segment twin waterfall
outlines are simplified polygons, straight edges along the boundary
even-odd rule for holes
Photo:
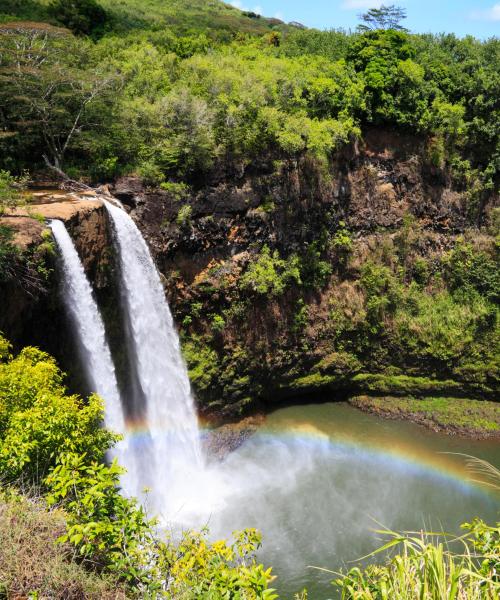
[[[121,296],[127,355],[134,378],[132,389],[120,394],[103,323],[88,280],[72,241],[62,222],[53,220],[50,225],[61,254],[64,304],[73,323],[82,360],[91,386],[105,401],[105,426],[125,437],[112,453],[128,471],[122,482],[125,494],[141,497],[145,488],[149,489],[147,501],[157,515],[171,518],[201,491],[195,487],[204,466],[200,447],[197,420],[186,368],[181,354],[179,340],[165,296],[159,275],[144,239],[133,221],[123,210],[105,202],[112,223],[119,264]]]

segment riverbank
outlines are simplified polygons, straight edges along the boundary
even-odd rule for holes
[[[410,421],[426,427],[435,431],[444,432],[450,435],[458,435],[477,439],[500,438],[500,403],[488,401],[452,398],[408,398],[357,396],[349,399],[351,405],[365,412],[371,413],[384,418]]]

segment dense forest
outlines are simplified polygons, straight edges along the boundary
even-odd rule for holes
[[[254,528],[235,533],[234,541],[210,542],[206,531],[186,533],[180,542],[160,535],[157,522],[139,503],[119,494],[121,466],[104,458],[119,437],[101,427],[104,402],[95,394],[84,400],[45,349],[57,354],[59,341],[49,324],[53,302],[55,246],[47,229],[32,246],[19,244],[13,214],[30,202],[28,186],[111,190],[131,209],[154,253],[180,332],[183,351],[200,410],[208,417],[234,418],[274,400],[335,389],[363,410],[412,418],[437,430],[498,437],[500,241],[500,40],[413,33],[405,29],[405,11],[393,6],[367,11],[355,31],[311,29],[241,10],[215,0],[2,0],[0,7],[0,218],[0,295],[13,316],[0,315],[0,323],[15,345],[0,337],[0,598],[193,598],[246,600],[275,598],[272,572],[257,561],[262,536]],[[401,552],[381,565],[331,575],[342,598],[496,598],[499,590],[500,531],[477,519],[467,524],[458,553],[432,538],[386,532],[387,546]],[[121,345],[110,315],[117,297],[109,292],[113,260],[91,267],[115,351]],[[24,330],[13,307],[18,303],[27,314]],[[49,317],[37,322],[36,303]],[[498,488],[498,474],[491,468],[492,486]]]
[[[69,175],[101,182],[125,173],[138,173],[152,183],[198,185],[200,181],[244,172],[260,160],[308,157],[324,167],[342,146],[361,136],[368,126],[377,125],[428,135],[429,161],[437,167],[445,166],[456,185],[469,188],[471,209],[477,208],[498,182],[498,137],[499,43],[496,38],[482,42],[471,37],[462,40],[452,35],[414,35],[401,29],[370,29],[358,32],[308,30],[269,21],[217,3],[153,3],[125,3],[119,12],[105,2],[100,6],[91,1],[38,3],[8,1],[2,27],[1,167],[16,174],[50,165],[61,168]]]

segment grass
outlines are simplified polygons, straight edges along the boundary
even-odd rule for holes
[[[500,436],[500,403],[487,401],[441,397],[416,398],[412,397],[399,398],[395,397],[380,397],[358,396],[350,400],[351,404],[363,410],[375,413],[390,418],[398,418],[415,421],[435,430],[484,437]]]
[[[454,542],[453,547],[458,549],[452,552],[446,539],[430,534],[401,534],[390,531],[378,531],[388,539],[387,543],[374,553],[397,550],[398,554],[389,559],[384,566],[372,565],[364,571],[356,567],[335,582],[342,590],[342,599],[347,600],[459,600],[496,600],[500,591],[500,584],[497,573],[500,557],[499,528],[491,528],[477,521],[470,527],[472,531]]]
[[[65,514],[60,510],[48,511],[42,500],[31,500],[14,492],[0,492],[0,598],[45,598],[71,600],[123,600],[127,597],[121,586],[115,581],[87,571],[75,561],[74,549],[55,542],[65,531]]]
[[[454,390],[460,392],[462,387],[459,383],[452,380],[436,380],[425,377],[415,377],[404,375],[369,374],[361,373],[353,377],[353,384],[362,392],[367,392],[375,394],[383,394],[407,396],[412,394],[425,396],[434,393],[449,393]]]

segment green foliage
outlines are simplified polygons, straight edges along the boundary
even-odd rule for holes
[[[495,315],[486,301],[477,293],[455,298],[447,292],[443,292],[433,295],[425,293],[415,289],[411,289],[406,299],[407,307],[398,311],[395,321],[397,330],[402,344],[408,348],[414,355],[423,359],[431,356],[434,360],[452,363],[460,359],[466,352],[477,337],[482,335],[485,327],[492,318],[495,322]]]
[[[67,396],[62,381],[62,375],[52,358],[35,348],[25,348],[19,355],[0,364],[0,471],[5,480],[15,481],[21,477],[36,485],[41,484],[44,476],[64,452],[86,453],[89,459],[101,459],[116,437],[99,427],[104,413],[102,401],[94,395],[85,403],[77,396]],[[1,347],[6,348],[4,339]]]
[[[192,208],[189,204],[185,204],[180,208],[176,218],[176,222],[180,227],[184,227],[189,226],[191,219],[192,212]]]
[[[27,181],[26,177],[13,177],[8,171],[0,170],[0,216],[4,213],[7,208],[12,208],[18,205],[22,202],[22,197],[19,190],[22,187],[26,185]]]
[[[182,351],[188,367],[190,380],[196,390],[205,391],[209,389],[216,379],[219,373],[219,366],[217,353],[213,350],[200,338],[196,336],[192,336],[189,340],[185,341],[182,346]]]
[[[475,250],[472,244],[460,242],[454,248],[444,259],[445,273],[452,290],[464,289],[467,293],[474,290],[493,302],[498,302],[500,298],[500,281],[499,248],[494,248],[492,254]]]
[[[177,201],[181,201],[187,197],[189,193],[189,187],[185,183],[171,182],[163,182],[160,184],[160,188],[165,191],[172,195]]]
[[[303,299],[299,299],[296,310],[294,314],[293,319],[292,331],[296,333],[300,333],[306,328],[308,320],[308,307]]]
[[[87,40],[80,41],[58,29],[47,26],[31,28],[20,25],[8,34],[0,36],[1,72],[0,100],[3,107],[1,122],[4,133],[0,141],[0,148],[7,151],[7,157],[15,148],[25,156],[15,165],[17,171],[23,170],[25,160],[29,166],[43,162],[56,170],[63,167],[67,154],[79,148],[81,152],[103,139],[98,136],[105,133],[110,106],[119,77],[117,73],[105,73],[104,66],[97,67],[92,59],[93,49]],[[101,148],[94,154],[102,161],[102,152]],[[95,137],[85,137],[91,132],[95,132]]]
[[[332,247],[344,255],[349,253],[352,249],[353,243],[352,237],[346,226],[345,221],[340,221],[339,226],[334,235],[330,243]]]
[[[133,500],[127,499],[119,491],[119,476],[125,472],[114,460],[109,466],[90,460],[85,453],[79,454],[66,451],[60,457],[57,465],[45,480],[50,492],[47,497],[49,505],[63,504],[68,514],[66,532],[60,539],[60,543],[70,543],[75,547],[82,558],[112,572],[132,588],[144,594],[156,593],[161,590],[161,577],[157,566],[158,552],[154,530],[155,522],[147,519],[143,509]]]
[[[294,255],[290,256],[287,260],[281,259],[277,250],[272,253],[266,244],[262,249],[256,260],[250,264],[247,270],[240,279],[240,286],[261,295],[280,296],[285,290],[288,285],[301,283],[301,277],[298,258]]]
[[[99,598],[141,597],[186,600],[194,597],[209,600],[224,598],[236,600],[273,600],[278,597],[268,585],[274,578],[270,571],[256,562],[255,553],[261,543],[260,535],[253,529],[235,532],[235,541],[229,545],[226,541],[208,542],[205,533],[187,532],[180,541],[163,540],[158,532],[155,520],[148,519],[143,508],[133,499],[124,498],[120,490],[120,477],[125,471],[114,461],[106,466],[103,455],[117,437],[101,428],[103,412],[101,400],[92,395],[85,404],[76,396],[67,396],[62,383],[63,377],[52,358],[35,348],[26,348],[14,359],[10,354],[10,344],[0,336],[0,476],[3,482],[28,483],[45,492],[48,505],[58,507],[57,531],[66,530],[58,539],[61,550],[54,546],[49,516],[43,517],[44,537],[51,546],[39,551],[40,530],[29,529],[29,543],[25,539],[20,549],[5,532],[4,519],[0,519],[0,585],[7,590],[13,586],[9,551],[15,546],[22,557],[29,547],[26,569],[37,570],[24,576],[23,581],[37,580],[27,593],[31,594],[64,588],[64,598],[84,597],[77,592],[84,583],[87,587],[83,593],[99,590]],[[16,529],[16,515],[24,514],[23,527],[28,524],[25,498],[17,501],[24,511],[10,511],[9,530]],[[86,577],[76,561],[94,574]],[[114,594],[108,594],[108,582],[114,582]],[[0,497],[0,512],[4,512],[4,493]],[[72,587],[68,588],[67,574],[73,575]],[[20,579],[19,563],[14,578]],[[46,558],[40,566],[41,551]],[[63,569],[61,559],[70,565]]]
[[[332,272],[332,267],[328,261],[321,259],[322,253],[322,248],[323,244],[319,241],[315,241],[308,245],[307,249],[301,257],[300,266],[300,274],[302,285],[316,289],[322,287],[327,283]]]
[[[93,33],[99,28],[101,31],[106,22],[108,17],[106,12],[96,0],[51,0],[48,6],[49,13],[59,22],[70,29],[77,34],[82,35],[87,35]]]
[[[367,262],[363,267],[361,272],[360,283],[366,294],[366,304],[367,320],[369,327],[369,331],[373,334],[379,333],[383,328],[383,324],[386,317],[394,313],[401,299],[402,290],[400,285],[393,273],[388,267],[372,262]]]
[[[365,80],[367,101],[367,120],[376,123],[385,123],[392,122],[404,127],[408,126],[423,128],[428,117],[429,105],[429,91],[425,81],[425,69],[414,60],[415,52],[409,36],[403,32],[391,29],[370,31],[353,39],[349,49],[348,58]]]
[[[386,5],[364,14],[368,30],[364,34],[294,28],[270,19],[252,17],[224,3],[149,1],[147,12],[139,0],[124,0],[118,5],[110,0],[53,0],[47,6],[32,2],[19,4],[9,0],[6,11],[15,17],[49,19],[49,14],[79,33],[78,39],[44,23],[32,29],[13,23],[2,37],[1,68],[1,166],[16,172],[42,164],[44,154],[54,168],[63,165],[70,172],[102,179],[133,172],[143,175],[148,183],[157,185],[170,179],[196,184],[211,173],[230,173],[243,171],[259,157],[275,154],[280,158],[310,157],[325,170],[337,149],[361,135],[361,128],[372,122],[432,135],[436,142],[430,149],[432,164],[447,166],[475,183],[478,198],[498,185],[498,113],[495,102],[500,88],[497,41],[460,40],[452,36],[421,36],[405,33],[399,22],[405,15],[401,8]],[[89,45],[85,31],[98,41]]]
[[[6,225],[0,224],[0,282],[13,278],[15,275],[15,267],[14,269],[15,262],[19,254],[17,247],[13,243],[13,232],[12,228]]]
[[[214,332],[218,332],[218,333],[222,332],[225,328],[226,327],[226,323],[224,319],[221,315],[217,314],[213,314],[212,316],[211,314],[211,327]]]
[[[374,554],[391,549],[396,552],[383,566],[373,565],[361,570],[358,566],[352,569],[335,583],[341,590],[343,600],[381,600],[387,598],[402,600],[419,597],[423,600],[434,600],[438,598],[466,598],[472,600],[497,597],[499,588],[498,575],[492,565],[498,563],[500,552],[500,527],[489,527],[477,520],[471,532],[460,539],[460,547],[455,551],[450,549],[447,540],[436,539],[429,535],[400,534],[392,531],[378,531],[389,540]],[[484,544],[485,537],[489,542]]]
[[[217,600],[222,597],[231,600],[274,600],[278,597],[268,585],[274,578],[271,573],[271,569],[266,569],[255,561],[255,553],[261,544],[261,535],[254,529],[248,529],[235,533],[235,541],[230,544],[223,540],[208,544],[204,533],[188,532],[179,544],[169,546],[165,554],[165,563],[173,578],[169,597],[184,600],[195,597],[201,600]]]

